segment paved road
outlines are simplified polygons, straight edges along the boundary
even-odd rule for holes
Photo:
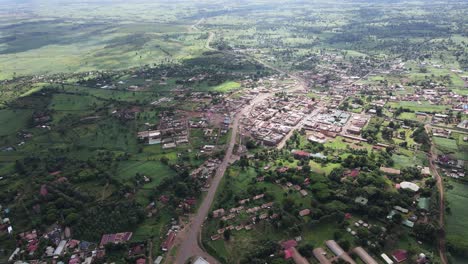
[[[211,263],[217,263],[217,261],[203,250],[200,247],[200,236],[203,223],[205,219],[208,215],[219,185],[232,158],[234,147],[237,141],[237,137],[239,130],[239,123],[242,116],[246,115],[250,112],[254,105],[274,95],[274,93],[266,93],[258,96],[246,107],[243,108],[240,112],[236,113],[233,120],[231,137],[223,160],[212,179],[210,187],[196,215],[191,219],[190,223],[186,228],[179,236],[179,242],[181,243],[178,249],[178,253],[174,262],[174,263],[181,264],[185,263],[190,257],[197,256],[202,256]]]
[[[231,160],[233,155],[233,150],[237,141],[240,119],[249,113],[255,105],[274,95],[274,92],[261,94],[252,100],[249,105],[243,108],[235,114],[232,124],[232,131],[230,140],[224,157],[211,181],[211,184],[204,199],[197,212],[190,220],[190,222],[178,235],[175,245],[177,248],[177,254],[174,258],[170,256],[166,259],[165,263],[171,263],[182,264],[186,263],[189,258],[199,256],[205,258],[209,263],[214,264],[219,262],[200,247],[201,243],[201,232],[204,221],[208,215],[220,183]],[[304,89],[305,81],[299,77],[291,75],[284,71],[268,65],[257,59],[253,58],[258,62],[263,64],[267,67],[287,75],[299,81],[300,85],[294,87],[289,91],[294,91]],[[214,50],[210,45],[215,36],[215,33],[209,31],[209,36],[205,45],[207,49]],[[227,51],[223,53],[235,54]],[[249,55],[242,55],[247,57]]]
[[[439,173],[435,164],[435,160],[436,156],[434,153],[434,144],[431,136],[431,129],[430,125],[426,124],[425,126],[426,132],[430,138],[431,144],[429,155],[429,162],[430,168],[437,181],[437,186],[439,193],[439,227],[443,232],[438,232],[438,248],[439,254],[442,264],[448,264],[446,253],[445,227],[445,204],[444,191],[443,180]]]

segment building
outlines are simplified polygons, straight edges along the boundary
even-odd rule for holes
[[[396,169],[384,167],[380,167],[380,171],[387,174],[398,175],[402,174],[401,173],[401,171]]]
[[[103,247],[107,244],[110,243],[118,244],[123,243],[124,243],[130,240],[133,234],[132,232],[123,232],[125,233],[108,234],[104,234],[101,239],[100,246]]]
[[[65,246],[67,243],[67,241],[65,240],[61,240],[59,244],[55,250],[53,254],[55,256],[59,256],[63,255],[65,247]]]
[[[327,247],[336,255],[350,264],[356,264],[356,263],[334,240],[327,240],[326,243]]]
[[[311,212],[311,210],[309,209],[303,209],[305,210],[301,210],[299,213],[299,214],[301,217],[309,215]]]
[[[161,250],[166,251],[168,251],[172,246],[176,236],[176,232],[175,232],[171,230],[168,235],[166,239],[162,244],[161,246]]]
[[[295,247],[293,247],[290,249],[292,252],[292,257],[295,263],[298,264],[309,264],[309,262],[297,251]]]
[[[415,192],[419,191],[420,187],[414,183],[410,182],[407,182],[405,181],[400,183],[400,187],[401,189],[410,190],[414,192]]]
[[[308,152],[300,150],[294,150],[290,153],[292,153],[296,159],[306,159],[310,158],[310,155],[312,155]]]
[[[203,258],[202,257],[198,257],[193,263],[194,264],[211,264]]]
[[[331,261],[326,257],[326,253],[327,254],[323,248],[316,248],[313,250],[313,254],[316,259],[321,263],[319,264],[331,264]]]
[[[213,211],[213,216],[214,218],[218,218],[224,215],[225,214],[225,210],[222,208],[220,209],[216,209],[218,210]]]
[[[390,264],[394,264],[394,262],[384,253],[381,254],[382,259],[386,262],[384,263]]]
[[[428,167],[423,167],[421,170],[421,174],[424,176],[429,176],[431,175],[430,168]]]
[[[400,263],[408,259],[408,255],[406,250],[399,249],[393,252],[392,251],[392,256],[394,260],[398,263]]]
[[[369,264],[378,264],[378,262],[373,258],[361,247],[357,247],[352,250],[361,258],[361,259],[364,263]]]

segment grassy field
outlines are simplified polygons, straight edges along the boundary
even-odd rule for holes
[[[444,112],[448,109],[450,109],[450,106],[446,105],[434,105],[424,101],[420,102],[406,101],[402,101],[400,102],[391,102],[386,105],[388,105],[393,108],[398,108],[400,107],[410,109],[411,111],[422,112]]]
[[[204,39],[200,37],[201,33],[193,32],[188,32],[188,25],[182,24],[172,24],[152,22],[144,23],[133,21],[119,21],[121,22],[83,20],[78,23],[74,23],[64,19],[52,19],[39,21],[30,20],[30,23],[18,24],[3,28],[2,33],[5,39],[0,47],[0,79],[23,75],[57,73],[62,72],[77,72],[108,69],[122,69],[141,66],[146,64],[175,62],[179,60],[194,57],[200,55],[203,49]],[[23,33],[20,35],[14,33],[19,31]]]
[[[167,166],[163,164],[159,161],[127,161],[119,163],[118,173],[116,177],[123,182],[130,179],[139,173],[148,177],[152,179],[151,183],[144,185],[145,188],[149,188],[157,186],[163,179],[174,176],[175,172]]]
[[[464,151],[460,151],[456,140],[452,139],[443,138],[437,137],[433,137],[433,139],[435,143],[437,148],[441,153],[453,155],[455,158],[463,160],[468,160],[468,154]]]
[[[57,111],[78,111],[91,110],[99,105],[100,101],[93,97],[89,96],[78,95],[66,94],[55,94],[52,99],[50,106],[50,109]]]
[[[423,160],[426,158],[423,153],[421,157],[417,155],[408,156],[404,155],[399,155],[395,154],[391,156],[395,164],[394,167],[397,169],[402,169],[407,167],[411,167],[419,165],[421,166],[424,165]]]
[[[5,109],[0,111],[0,136],[10,135],[25,127],[27,123],[32,116],[32,110],[23,110],[17,109],[13,110]]]
[[[448,242],[453,243],[457,243],[460,245],[465,245],[465,248],[468,247],[468,222],[465,220],[468,219],[468,212],[466,209],[466,205],[468,202],[468,185],[453,181],[450,181],[450,185],[453,186],[453,189],[449,189],[446,193],[447,199],[448,200],[451,213],[447,215],[447,238]]]
[[[240,88],[241,87],[240,83],[231,81],[227,82],[226,82],[213,88],[213,90],[219,92],[223,92],[223,93],[232,91]]]

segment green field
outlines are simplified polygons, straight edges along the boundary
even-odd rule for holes
[[[139,173],[148,177],[152,179],[151,183],[144,185],[145,188],[149,188],[157,186],[163,179],[174,176],[175,172],[167,166],[163,164],[159,161],[127,161],[119,164],[118,175],[117,173],[116,177],[123,182],[130,179]]]
[[[97,107],[100,101],[90,96],[77,95],[65,94],[57,94],[53,96],[50,106],[50,108],[56,111],[78,111],[91,110]]]
[[[451,108],[450,106],[446,105],[435,105],[425,101],[419,102],[406,101],[402,101],[400,102],[391,102],[386,105],[388,105],[393,108],[398,108],[400,107],[410,109],[411,111],[420,112],[445,112],[446,110]]]
[[[19,130],[25,127],[28,122],[32,117],[32,110],[19,110],[21,109],[10,110],[4,109],[6,110],[0,110],[0,136],[10,135],[15,133]]]
[[[466,220],[468,217],[468,212],[466,209],[466,205],[468,202],[468,185],[454,181],[450,181],[450,185],[453,186],[453,189],[449,189],[446,193],[448,204],[450,208],[451,213],[447,215],[447,239],[449,243],[457,244],[459,247],[467,249],[468,245],[468,223]]]
[[[468,160],[468,156],[465,151],[462,151],[459,147],[456,140],[452,139],[443,138],[437,137],[433,137],[434,142],[436,145],[437,149],[441,152],[445,154],[450,154],[454,156],[455,158],[463,160]]]
[[[213,88],[213,90],[219,92],[223,92],[223,93],[232,91],[237,89],[241,87],[240,83],[230,81],[232,82],[226,82],[220,85]]]

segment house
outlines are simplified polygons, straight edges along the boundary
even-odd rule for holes
[[[423,167],[421,170],[421,174],[424,176],[429,176],[431,175],[430,168],[428,167]]]
[[[325,242],[327,246],[333,253],[346,262],[350,264],[356,264],[352,258],[342,249],[337,242],[333,240],[329,240]]]
[[[61,240],[59,244],[55,250],[53,254],[55,256],[59,256],[63,255],[65,247],[65,246],[67,243],[67,241],[65,240]]]
[[[401,171],[396,169],[384,167],[380,167],[380,171],[387,174],[396,175],[400,175],[401,173]]]
[[[393,252],[392,253],[392,258],[398,263],[400,263],[408,259],[408,255],[406,250],[399,249]]]
[[[125,233],[108,234],[104,234],[101,239],[100,246],[100,247],[104,247],[105,245],[109,243],[118,244],[124,243],[130,240],[133,234],[132,232],[123,232]]]
[[[414,183],[410,182],[407,182],[405,181],[400,183],[400,188],[402,189],[409,190],[415,192],[419,191],[420,187]]]
[[[326,256],[327,253],[326,252],[323,248],[315,248],[313,251],[313,253],[315,257],[319,262],[321,264],[331,264],[331,262]]]
[[[359,177],[360,171],[359,169],[354,169],[352,170],[346,170],[343,175],[346,177],[349,177],[356,178],[358,175]]]
[[[161,250],[166,251],[168,251],[172,246],[174,242],[176,236],[176,232],[175,232],[171,230],[168,235],[166,239],[162,244],[161,246]]]
[[[263,198],[264,196],[264,194],[261,194],[257,195],[252,198],[253,200],[257,200]]]
[[[202,257],[198,257],[193,263],[194,264],[211,264],[203,258]]]
[[[146,259],[144,258],[140,258],[136,260],[136,264],[146,264]]]
[[[394,262],[384,253],[381,254],[382,259],[386,262],[384,263],[390,264],[394,264]]]
[[[218,210],[213,211],[213,216],[214,218],[218,218],[224,215],[225,214],[225,210],[222,208],[220,209],[216,209]]]
[[[216,234],[211,236],[211,240],[214,241],[218,240],[222,237],[221,236],[220,234]]]
[[[369,264],[378,264],[378,262],[373,258],[361,247],[357,247],[352,250],[361,258],[361,259],[364,263]]]
[[[310,209],[303,209],[305,210],[301,210],[299,213],[300,216],[303,217],[308,215],[312,212],[311,211]]]
[[[158,264],[162,263],[163,257],[162,256],[158,256],[154,262],[154,264]]]
[[[310,157],[310,153],[305,151],[299,150],[294,150],[291,152],[296,159],[308,159]]]
[[[409,210],[400,206],[394,206],[394,209],[402,213],[406,214],[410,211]]]
[[[167,143],[163,144],[163,148],[162,146],[163,149],[168,149],[175,148],[176,146],[176,144],[172,142],[171,143]]]
[[[283,249],[286,250],[297,246],[297,241],[291,239],[291,240],[284,241],[280,243]]]

